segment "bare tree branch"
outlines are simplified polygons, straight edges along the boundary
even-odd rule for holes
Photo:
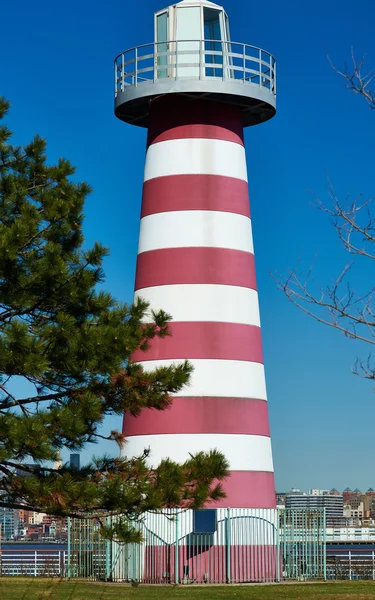
[[[365,57],[363,56],[359,61],[356,59],[353,47],[352,46],[351,51],[352,66],[349,71],[347,67],[343,70],[338,69],[333,63],[329,56],[327,56],[329,62],[333,70],[345,80],[347,88],[356,94],[363,96],[366,100],[371,109],[375,109],[375,93],[371,87],[370,87],[375,75],[374,71],[363,72],[363,68],[365,63]]]
[[[372,205],[373,199],[363,200],[359,197],[352,198],[348,195],[343,202],[338,197],[331,183],[328,178],[330,203],[326,204],[318,197],[314,196],[314,203],[323,212],[329,216],[339,239],[346,251],[355,257],[352,262],[348,263],[331,283],[323,288],[319,286],[312,280],[313,264],[305,276],[298,271],[298,265],[284,275],[277,273],[272,275],[278,286],[292,303],[315,320],[338,330],[347,337],[375,345],[375,306],[374,301],[375,287],[371,287],[366,293],[358,293],[348,281],[348,276],[360,257],[375,260],[375,217],[372,212]],[[375,370],[358,359],[354,372],[366,378],[375,379]]]
[[[360,256],[375,261],[375,218],[372,212],[373,197],[364,201],[361,196],[347,196],[343,202],[339,199],[331,182],[327,176],[330,201],[328,205],[314,194],[315,204],[321,211],[328,215],[339,239],[346,251],[355,258],[351,263],[347,264],[335,280],[324,288],[312,284],[311,279],[313,265],[308,271],[307,276],[303,277],[298,271],[297,267],[283,275],[277,274],[272,275],[279,287],[293,304],[317,321],[341,331],[346,337],[375,345],[375,311],[374,300],[375,286],[363,294],[355,291],[347,280],[347,276]],[[375,71],[364,71],[365,57],[357,61],[353,47],[351,47],[351,68],[338,69],[327,54],[329,63],[334,72],[344,79],[347,89],[364,98],[371,109],[375,109],[375,92],[371,86],[375,76]],[[364,378],[375,379],[375,369],[370,366],[370,357],[366,363],[358,359],[353,371]]]

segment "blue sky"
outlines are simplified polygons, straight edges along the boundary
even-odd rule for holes
[[[326,218],[311,205],[311,189],[325,198],[327,187],[325,177],[327,171],[339,195],[358,192],[371,197],[375,190],[373,141],[375,116],[361,99],[346,91],[342,82],[331,70],[326,59],[326,51],[339,66],[350,60],[350,45],[354,46],[357,55],[366,54],[368,69],[375,68],[375,48],[373,38],[375,4],[369,0],[317,0],[310,2],[270,0],[264,4],[242,0],[227,0],[224,5],[229,15],[232,39],[262,47],[275,54],[278,64],[278,114],[271,122],[246,131],[253,223],[277,489],[320,487],[375,487],[373,461],[375,398],[371,384],[350,374],[357,354],[366,357],[369,350],[310,320],[286,301],[270,276],[270,271],[286,271],[301,256],[301,264],[308,266],[318,252],[315,277],[323,285],[335,277],[347,261]],[[88,245],[97,239],[111,248],[111,256],[106,260],[107,288],[120,299],[131,302],[136,258],[145,142],[145,131],[123,124],[113,116],[113,59],[120,51],[153,40],[153,12],[165,6],[158,0],[94,3],[86,0],[57,2],[19,0],[2,5],[0,92],[13,102],[8,124],[14,130],[16,143],[25,143],[37,132],[49,140],[49,160],[64,156],[77,166],[77,178],[88,181],[95,189],[86,206],[85,236]],[[372,264],[357,265],[355,278],[360,284],[372,287]]]

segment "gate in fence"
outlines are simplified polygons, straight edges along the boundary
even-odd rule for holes
[[[298,580],[313,579],[326,579],[326,520],[325,509],[321,510],[285,510],[279,513],[280,549],[280,555],[282,567],[282,575],[284,579],[294,579]]]

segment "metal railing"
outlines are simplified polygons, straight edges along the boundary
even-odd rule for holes
[[[332,554],[327,554],[327,579],[340,580],[375,580],[375,553],[371,547],[368,551],[362,550],[341,550],[337,551],[329,549]]]
[[[234,42],[225,42],[214,40],[186,40],[154,43],[138,46],[121,53],[115,60],[115,95],[126,90],[130,86],[137,87],[147,83],[159,83],[185,79],[211,80],[213,79],[234,82],[241,84],[261,87],[269,90],[272,95],[276,96],[276,62],[274,57],[269,53],[259,48],[245,44]]]
[[[21,549],[13,550],[8,548],[3,550],[0,555],[0,576],[7,576],[62,577],[66,575],[67,560],[68,558],[66,550],[28,549]]]

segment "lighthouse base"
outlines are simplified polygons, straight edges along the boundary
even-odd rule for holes
[[[116,580],[137,581],[152,584],[172,583],[176,584],[274,582],[280,579],[278,516],[276,509],[231,509],[210,509],[202,511],[186,511],[166,510],[157,514],[147,514],[140,525],[144,540],[141,545],[129,545],[118,550],[118,558],[116,566]]]

